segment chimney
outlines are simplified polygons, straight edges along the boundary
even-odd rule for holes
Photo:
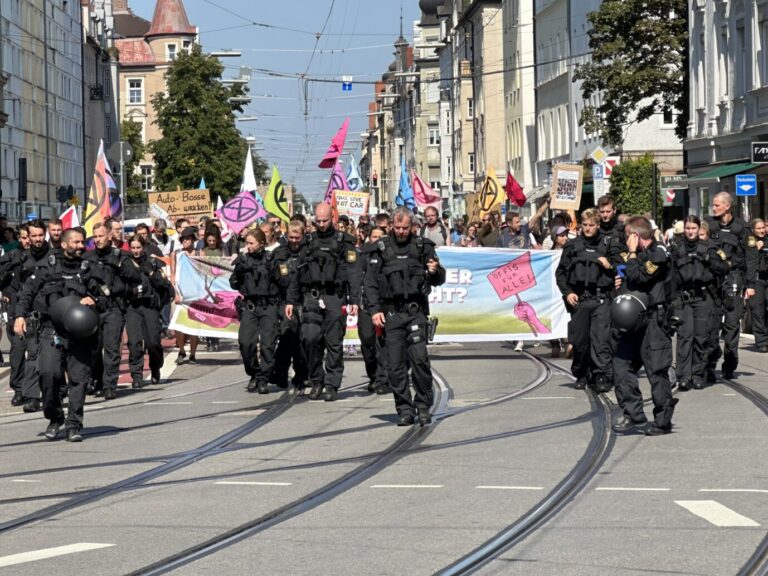
[[[130,11],[128,7],[128,0],[112,0],[113,8],[113,13],[117,14],[120,13],[129,13]]]

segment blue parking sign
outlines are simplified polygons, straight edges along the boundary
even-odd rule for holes
[[[594,164],[593,167],[593,179],[596,180],[600,180],[605,178],[604,164]]]
[[[757,193],[757,178],[756,174],[740,174],[736,176],[736,196],[755,196]]]

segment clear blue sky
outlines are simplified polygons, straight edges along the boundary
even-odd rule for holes
[[[309,116],[305,123],[305,87],[297,78],[272,78],[254,70],[261,69],[318,77],[335,77],[347,74],[360,81],[378,80],[394,58],[394,42],[400,31],[401,2],[390,0],[286,0],[271,2],[260,0],[183,0],[191,25],[199,27],[201,44],[206,52],[224,49],[241,50],[242,57],[222,59],[226,67],[225,77],[236,77],[240,65],[254,68],[253,78],[249,86],[253,100],[246,110],[247,116],[257,116],[259,121],[238,123],[244,135],[254,135],[264,150],[258,153],[268,162],[276,164],[284,181],[293,184],[309,199],[317,199],[325,190],[328,171],[316,168],[332,137],[348,115],[351,121],[346,150],[355,150],[359,159],[360,134],[368,125],[367,106],[373,95],[373,85],[353,84],[353,92],[342,92],[341,84],[308,82],[306,88]],[[417,0],[403,0],[404,36],[412,42],[413,21],[421,18]],[[129,6],[139,16],[151,20],[156,0],[129,0]],[[323,29],[327,17],[325,32],[316,43],[315,34]]]

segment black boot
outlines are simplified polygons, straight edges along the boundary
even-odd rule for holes
[[[267,394],[269,393],[268,384],[266,380],[264,379],[259,379],[257,385],[257,390],[259,394]]]
[[[252,376],[249,381],[246,389],[247,389],[248,392],[254,392],[257,390],[258,386],[258,380],[256,376]]]
[[[322,394],[323,390],[323,385],[318,383],[314,383],[312,387],[310,392],[308,396],[310,400],[319,400]]]

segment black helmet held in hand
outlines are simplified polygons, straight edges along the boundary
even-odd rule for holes
[[[633,332],[642,327],[646,319],[648,308],[649,300],[647,295],[641,292],[631,291],[626,291],[615,296],[611,304],[611,318],[613,326],[621,332]]]

